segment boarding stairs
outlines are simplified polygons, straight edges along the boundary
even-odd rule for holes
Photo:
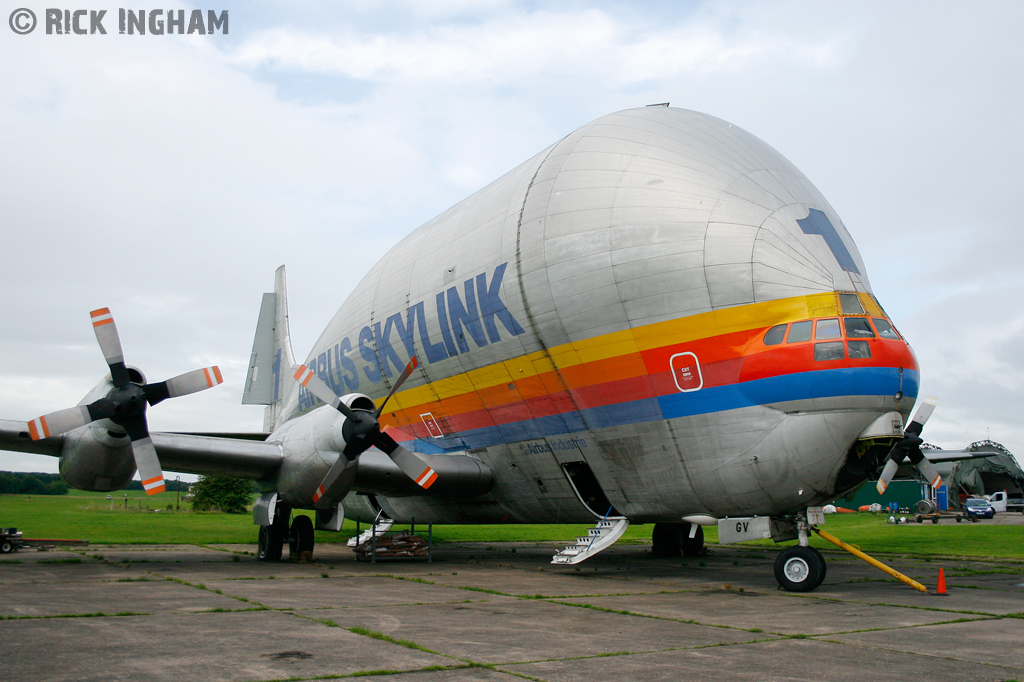
[[[566,565],[577,564],[613,545],[625,532],[629,525],[627,517],[614,517],[604,516],[594,528],[588,529],[588,535],[577,537],[576,544],[568,547],[554,555],[551,563]]]
[[[379,537],[384,533],[391,529],[394,523],[393,520],[378,514],[376,522],[368,529],[357,536],[351,537],[347,542],[347,546],[352,547],[357,547],[369,542],[373,536]]]

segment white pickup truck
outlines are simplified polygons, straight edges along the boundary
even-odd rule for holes
[[[1020,512],[1024,513],[1024,496],[1020,493],[1008,493],[1005,491],[999,491],[985,497],[996,512]]]

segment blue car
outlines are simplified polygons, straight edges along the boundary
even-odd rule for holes
[[[990,519],[994,517],[995,512],[992,506],[985,499],[970,498],[965,501],[964,506],[964,513],[973,517]]]

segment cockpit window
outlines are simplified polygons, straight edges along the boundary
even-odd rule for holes
[[[866,313],[858,297],[855,293],[840,293],[839,296],[842,313],[845,315],[864,315]]]
[[[843,341],[833,341],[835,342],[815,343],[814,345],[815,361],[835,360],[840,360],[845,357]]]
[[[797,322],[792,324],[787,338],[787,343],[793,343],[809,341],[811,337],[813,322],[808,320]]]
[[[847,338],[874,338],[875,334],[866,318],[860,317],[848,317],[843,319]]]
[[[889,322],[890,321],[880,318],[872,318],[872,319],[880,337],[886,339],[900,339],[898,334]]]
[[[784,339],[787,326],[786,324],[782,324],[773,327],[766,332],[764,339],[765,345],[777,345],[782,343]]]
[[[838,319],[822,319],[817,321],[815,337],[818,340],[837,339],[841,338],[840,328]]]
[[[870,345],[867,341],[859,340],[850,340],[848,343],[848,354],[851,359],[870,359],[871,357]]]

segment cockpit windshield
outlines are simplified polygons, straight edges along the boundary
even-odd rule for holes
[[[871,318],[881,338],[898,340],[900,337],[888,320],[881,318]]]

